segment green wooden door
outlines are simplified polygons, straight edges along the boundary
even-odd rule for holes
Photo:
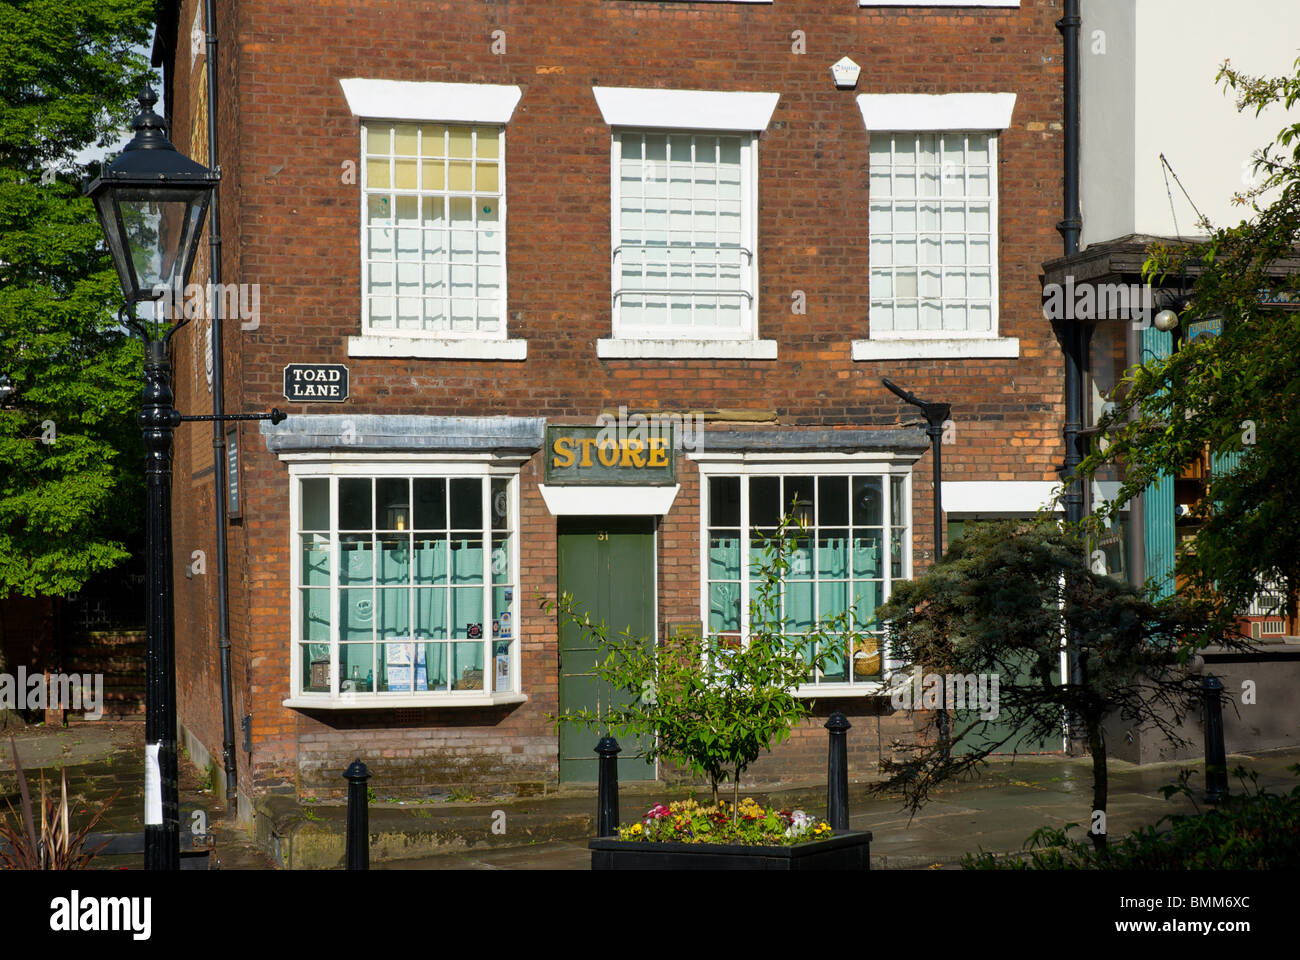
[[[654,525],[653,518],[569,518],[560,521],[558,537],[558,591],[574,595],[577,611],[589,613],[593,621],[605,621],[611,638],[628,628],[635,637],[654,638],[655,594]],[[632,694],[601,683],[594,674],[594,665],[606,655],[583,631],[572,625],[562,625],[559,637],[559,710],[588,708],[599,712],[629,701]],[[560,782],[596,782],[598,761],[594,749],[601,733],[564,724],[560,727]],[[654,780],[656,768],[642,757],[646,744],[628,738],[620,739],[619,781]]]
[[[982,716],[991,716],[987,727],[976,725],[966,736],[953,743],[953,752],[957,754],[971,753],[1006,740],[994,753],[998,755],[1007,754],[1026,754],[1059,753],[1064,750],[1063,738],[1055,737],[1044,740],[1037,740],[1024,733],[1007,736],[1014,733],[1011,723],[993,718],[992,710],[969,709],[952,711],[951,723],[954,735],[979,722]],[[1003,519],[1003,515],[993,516],[968,516],[962,519],[948,519],[946,542],[950,545],[963,536],[967,523],[979,520]],[[1028,663],[1015,682],[1023,685],[1030,677]],[[962,688],[967,700],[976,693],[967,685]],[[1059,668],[1052,671],[1051,677],[1054,683],[1059,683],[1060,673]],[[982,694],[992,695],[991,685],[983,685]]]

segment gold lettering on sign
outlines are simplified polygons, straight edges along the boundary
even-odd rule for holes
[[[573,466],[575,459],[572,437],[560,437],[555,440],[553,447],[554,456],[551,465],[556,468],[565,468]]]
[[[651,438],[649,441],[650,453],[647,465],[650,467],[668,467],[667,448],[667,440],[664,438]]]
[[[617,466],[619,462],[619,444],[611,439],[599,444],[597,450],[599,460],[602,466],[611,467]]]

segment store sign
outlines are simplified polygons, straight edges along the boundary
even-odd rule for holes
[[[349,395],[349,372],[347,367],[341,364],[287,364],[284,369],[284,397],[291,402],[342,402],[347,400]]]
[[[549,484],[574,485],[671,485],[676,482],[673,432],[671,428],[620,430],[614,427],[561,425],[547,427],[545,449],[545,482]]]

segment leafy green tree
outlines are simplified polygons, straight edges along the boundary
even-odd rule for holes
[[[1152,359],[1135,368],[1116,391],[1114,411],[1100,423],[1106,435],[1081,465],[1085,476],[1119,463],[1126,471],[1120,495],[1094,518],[1112,517],[1149,484],[1178,474],[1208,448],[1218,457],[1209,497],[1193,509],[1200,526],[1192,540],[1181,544],[1175,567],[1187,591],[1214,600],[1217,615],[1204,640],[1230,633],[1235,614],[1272,583],[1286,599],[1286,613],[1294,619],[1296,590],[1300,587],[1300,503],[1292,492],[1300,469],[1300,382],[1295,361],[1300,355],[1300,322],[1294,312],[1274,304],[1277,299],[1300,300],[1300,277],[1294,269],[1300,243],[1300,122],[1283,129],[1274,143],[1255,154],[1259,186],[1235,198],[1252,211],[1239,225],[1215,230],[1204,243],[1152,246],[1144,272],[1154,284],[1194,276],[1182,323],[1221,318],[1222,334],[1184,340],[1168,359]],[[1275,103],[1291,108],[1300,100],[1300,62],[1296,61],[1297,76],[1271,78],[1246,76],[1225,63],[1217,79],[1236,95],[1238,108],[1260,111]]]
[[[142,445],[132,418],[141,386],[142,349],[121,330],[116,316],[122,297],[90,201],[81,196],[82,172],[73,160],[82,149],[110,144],[128,120],[128,106],[147,74],[148,64],[135,49],[148,41],[154,0],[11,0],[0,5],[0,373],[8,376],[16,395],[0,408],[0,596],[64,596],[78,590],[93,573],[118,565],[128,556],[126,532],[140,527]],[[0,672],[5,670],[4,638],[0,636]]]
[[[855,627],[848,612],[822,618],[809,633],[791,637],[781,615],[781,583],[790,571],[802,520],[787,516],[771,538],[765,538],[755,564],[756,574],[750,606],[750,632],[745,644],[728,638],[683,636],[656,645],[627,631],[610,638],[606,624],[593,622],[568,595],[542,606],[558,610],[562,619],[581,628],[606,655],[594,668],[601,681],[632,695],[628,704],[597,711],[586,709],[564,712],[555,721],[620,735],[648,736],[647,759],[663,758],[709,780],[716,805],[719,784],[730,779],[733,785],[733,819],[738,808],[740,776],[762,753],[788,738],[790,731],[810,714],[809,702],[796,696],[795,689],[844,652]]]
[[[1047,517],[1035,520],[972,524],[927,573],[916,580],[899,582],[877,614],[890,625],[890,656],[935,675],[998,677],[996,712],[963,711],[953,726],[952,739],[966,749],[954,750],[936,739],[882,761],[887,779],[870,787],[875,793],[902,793],[909,808],[917,811],[937,785],[974,774],[987,758],[1022,737],[1045,741],[1059,740],[1065,716],[1076,717],[1086,735],[1093,766],[1093,843],[1105,846],[1104,816],[1109,795],[1103,723],[1109,715],[1158,730],[1174,743],[1185,742],[1176,730],[1183,717],[1199,704],[1200,678],[1186,666],[1202,616],[1197,604],[1177,596],[1156,605],[1132,585],[1086,567],[1084,540]],[[1083,666],[1076,680],[1059,676],[1064,637],[1070,636]]]

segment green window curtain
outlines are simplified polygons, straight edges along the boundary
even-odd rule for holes
[[[1145,577],[1157,581],[1157,596],[1164,597],[1174,593],[1175,522],[1174,479],[1166,475],[1160,480],[1148,486],[1143,495],[1144,511]],[[1170,355],[1172,347],[1172,335],[1150,326],[1141,332],[1142,357],[1163,359]]]

